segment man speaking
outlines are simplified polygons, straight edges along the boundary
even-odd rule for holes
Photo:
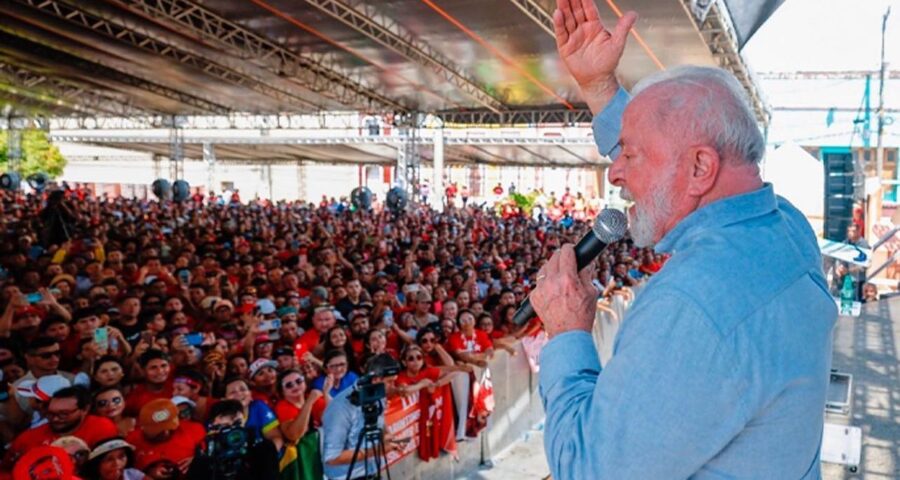
[[[554,479],[624,478],[629,479],[721,478],[784,479],[820,479],[819,453],[836,307],[827,290],[814,234],[801,213],[760,179],[759,164],[766,146],[739,84],[727,71],[705,67],[674,68],[645,79],[635,87],[632,97],[618,86],[614,73],[636,15],[626,13],[611,32],[604,27],[592,0],[559,0],[554,19],[559,53],[594,114],[595,139],[601,152],[615,159],[609,171],[609,181],[622,189],[622,197],[635,203],[628,213],[632,238],[638,246],[650,246],[673,255],[662,270],[647,284],[623,320],[610,362],[601,367],[590,333],[598,294],[590,282],[595,270],[591,266],[578,275],[572,245],[566,245],[543,266],[530,299],[551,338],[541,356],[540,390],[546,413],[545,447]]]

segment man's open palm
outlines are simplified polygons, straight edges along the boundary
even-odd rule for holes
[[[638,16],[633,12],[628,12],[620,18],[612,32],[607,30],[600,19],[598,11],[592,0],[557,0],[557,8],[553,17],[558,50],[567,68],[586,95],[595,88],[615,87],[615,71],[623,52],[628,33]]]

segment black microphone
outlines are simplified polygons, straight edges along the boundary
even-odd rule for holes
[[[597,217],[591,229],[574,247],[578,272],[580,271],[598,256],[609,244],[619,240],[624,236],[627,226],[626,216],[620,211],[611,209],[604,209]],[[529,298],[526,298],[516,312],[512,321],[518,326],[523,325],[536,315]]]

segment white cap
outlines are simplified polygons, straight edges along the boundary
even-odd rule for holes
[[[36,380],[26,380],[20,383],[16,388],[16,392],[19,396],[27,398],[35,398],[45,402],[49,401],[56,392],[72,385],[65,377],[57,374],[44,376]]]
[[[186,403],[190,405],[192,407],[196,407],[196,403],[190,399],[184,396],[178,395],[171,397],[172,402],[177,406],[182,405],[180,404]]]

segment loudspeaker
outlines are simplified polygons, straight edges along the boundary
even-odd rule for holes
[[[190,187],[187,181],[183,180],[176,180],[172,186],[172,197],[175,202],[180,202],[184,201],[188,199],[190,195]]]
[[[386,204],[389,210],[394,213],[400,213],[405,210],[408,203],[408,196],[406,191],[399,187],[393,187],[388,192],[386,198]]]
[[[11,191],[19,190],[21,181],[20,175],[16,172],[10,171],[0,175],[0,189]]]
[[[38,172],[31,175],[27,177],[27,182],[35,191],[39,193],[44,191],[49,184],[51,178],[47,174],[42,172]]]
[[[352,205],[358,209],[363,210],[369,210],[371,207],[372,199],[373,195],[370,189],[364,186],[355,188],[350,194]]]
[[[167,200],[171,198],[171,185],[168,180],[160,178],[154,181],[151,186],[151,189],[154,195],[160,200]]]

